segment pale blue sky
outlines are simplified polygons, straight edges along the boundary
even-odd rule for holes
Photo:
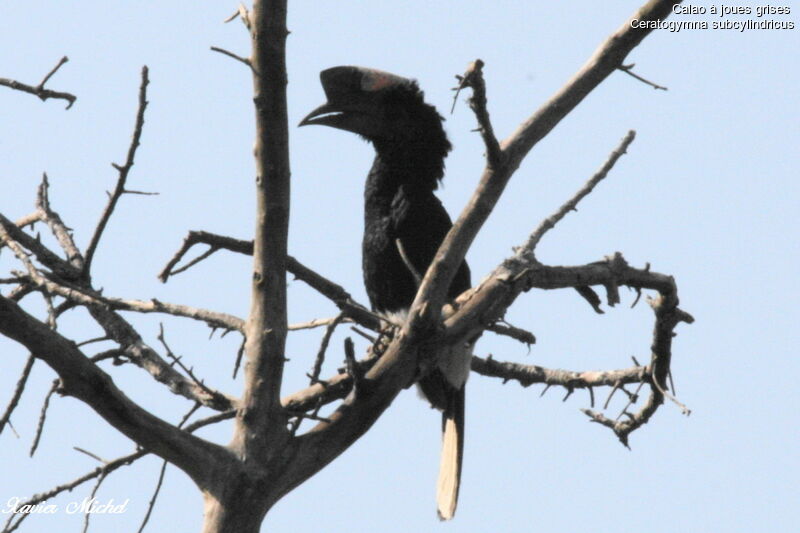
[[[475,280],[486,274],[593,173],[630,128],[638,137],[606,181],[540,244],[539,259],[554,264],[583,264],[620,250],[631,263],[676,276],[683,307],[697,318],[695,325],[680,325],[674,345],[673,369],[679,398],[694,411],[688,419],[669,403],[623,448],[609,431],[587,422],[578,409],[589,405],[585,392],[561,403],[562,390],[527,389],[474,375],[469,384],[464,475],[458,516],[443,526],[434,517],[434,489],[439,449],[439,418],[410,392],[404,392],[368,435],[317,476],[286,497],[269,514],[262,531],[578,532],[792,531],[798,502],[798,310],[798,105],[800,30],[656,31],[628,58],[638,73],[670,88],[657,92],[620,72],[612,76],[535,148],[515,176],[468,256]],[[163,286],[154,278],[189,229],[204,229],[241,238],[252,236],[253,119],[250,75],[242,65],[207,49],[214,44],[247,55],[248,39],[240,23],[222,24],[236,4],[186,2],[134,3],[85,1],[79,9],[62,2],[4,2],[0,8],[0,76],[36,84],[63,54],[71,58],[49,85],[79,95],[73,110],[0,87],[0,212],[13,219],[31,211],[41,172],[50,174],[51,200],[84,247],[117,174],[109,163],[123,161],[133,123],[140,67],[150,66],[148,120],[129,186],[161,195],[124,197],[97,256],[95,279],[110,296],[156,298],[244,315],[248,308],[248,258],[219,255]],[[474,58],[484,59],[490,110],[498,136],[505,137],[578,69],[601,41],[632,13],[638,2],[316,2],[291,3],[288,48],[293,192],[290,252],[364,301],[360,259],[362,185],[373,155],[371,147],[354,136],[326,128],[294,128],[301,117],[324,100],[317,72],[341,63],[370,66],[417,78],[429,101],[448,113],[454,77]],[[509,312],[509,321],[534,331],[539,341],[531,350],[486,334],[475,349],[479,355],[569,369],[628,367],[631,355],[647,360],[652,314],[644,303],[629,310],[634,294],[622,291],[623,305],[598,317],[572,292],[525,294]],[[39,363],[13,420],[21,439],[7,429],[0,438],[0,503],[44,490],[95,468],[95,461],[71,449],[78,445],[108,459],[130,452],[133,445],[73,399],[54,398],[40,449],[33,460],[26,457],[43,396],[55,374]],[[462,209],[482,170],[482,145],[463,97],[445,125],[454,144],[441,197],[452,215]],[[238,339],[207,340],[207,329],[167,320],[167,337],[173,349],[224,391],[238,395],[242,382],[229,379]],[[151,457],[106,479],[98,497],[131,501],[123,516],[95,517],[94,531],[137,531],[161,464]],[[181,472],[171,467],[148,531],[199,532],[202,508],[199,493]],[[177,421],[190,405],[163,391],[133,368],[114,369],[116,382],[167,420]],[[291,336],[285,392],[304,386],[322,332]],[[291,322],[336,314],[334,307],[298,282],[290,282]],[[1,340],[0,406],[4,407],[27,354]],[[30,517],[21,531],[79,531],[82,517],[61,513],[54,517]],[[77,312],[59,327],[79,340],[97,336]],[[325,376],[340,366],[344,327],[331,345]],[[160,317],[136,321],[154,344]],[[202,433],[224,444],[231,436],[229,425]],[[52,502],[78,501],[92,489],[84,486]],[[17,267],[6,252],[0,256],[2,271]],[[767,18],[800,22],[799,12]]]

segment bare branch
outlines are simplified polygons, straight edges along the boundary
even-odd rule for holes
[[[353,387],[353,375],[345,368],[335,375],[320,381],[304,389],[283,397],[281,401],[285,409],[292,413],[305,412],[314,409],[318,406],[323,406],[346,397]],[[356,366],[358,370],[355,374],[364,375],[375,363],[378,357],[372,356],[357,362]]]
[[[502,323],[498,322],[486,327],[486,330],[495,333],[495,334],[509,337],[529,345],[536,344],[536,338],[533,333],[523,329],[511,325],[507,323]]]
[[[539,366],[497,361],[490,356],[485,359],[473,355],[471,366],[472,370],[477,373],[485,376],[501,378],[504,383],[510,380],[518,381],[523,387],[541,383],[550,386],[560,386],[568,389],[587,388],[598,386],[617,386],[621,384],[640,382],[647,379],[649,375],[647,367],[637,366],[626,369],[598,371],[574,371],[555,369],[550,369]]]
[[[500,144],[501,154],[499,163],[485,168],[477,189],[441,245],[436,258],[428,270],[409,314],[411,323],[424,310],[430,322],[437,319],[451,281],[476,235],[492,211],[510,178],[523,159],[536,143],[543,138],[597,86],[618,68],[626,57],[652,30],[639,25],[633,25],[629,19],[596,50],[594,54],[578,73],[535,113],[518,127],[516,131]],[[646,21],[667,18],[674,2],[665,0],[651,0],[630,18]]]
[[[344,288],[337,284],[318,274],[289,255],[287,259],[287,270],[298,279],[302,281],[330,300],[349,317],[359,324],[374,331],[379,330],[382,318],[356,302]]]
[[[337,326],[341,323],[344,318],[344,314],[340,313],[328,326],[324,334],[317,354],[312,372],[309,377],[312,385],[318,382],[327,349],[331,338]]]
[[[338,320],[338,316],[336,317],[321,319],[314,319],[310,321],[288,325],[288,331],[296,331],[310,329],[314,329],[319,327],[328,326],[335,321]],[[352,320],[348,319],[342,319],[338,321],[341,323],[352,323]]]
[[[144,123],[144,115],[147,104],[147,87],[149,83],[148,68],[144,66],[141,72],[141,81],[138,99],[138,107],[133,134],[128,150],[126,161],[123,165],[112,164],[119,174],[114,191],[110,194],[108,202],[87,247],[85,254],[84,274],[88,277],[94,256],[105,228],[115,208],[118,201],[125,191],[125,187],[128,175],[134,164],[135,157],[140,141]]]
[[[29,355],[16,386],[13,394],[5,411],[0,419],[0,435],[8,422],[21,397],[36,358],[34,355]]]
[[[131,454],[118,458],[103,465],[86,474],[66,483],[57,486],[43,493],[36,494],[18,505],[21,507],[28,505],[32,506],[53,498],[62,492],[69,491],[90,480],[102,475],[107,475],[120,467],[129,465],[148,454],[148,451],[140,450]],[[20,515],[12,514],[6,522],[3,531],[8,532],[14,531],[18,526],[20,521],[30,515],[25,513]],[[18,517],[18,519],[12,526],[12,521]]]
[[[244,5],[240,3],[238,7],[236,12],[231,15],[222,22],[228,23],[234,20],[238,17],[240,18],[247,29],[250,30],[251,28],[250,14],[247,9]]]
[[[126,188],[123,192],[125,194],[129,194],[147,196],[157,196],[161,193],[155,192],[142,191],[129,189]]]
[[[93,363],[70,341],[37,320],[7,298],[0,296],[0,333],[22,344],[56,371],[61,379],[65,393],[69,394],[86,403],[110,424],[122,433],[149,450],[168,460],[183,470],[202,486],[206,477],[212,475],[207,465],[214,464],[222,465],[224,461],[230,460],[228,452],[221,447],[183,433],[139,406],[118,389],[110,377]]]
[[[98,478],[89,496],[90,499],[94,499],[101,485],[108,475],[108,472],[103,472]],[[82,533],[87,533],[89,528],[90,520],[93,513],[87,512],[84,515],[84,523]]]
[[[65,280],[77,280],[80,276],[80,271],[47,248],[47,247],[34,237],[29,235],[0,213],[0,248],[5,245],[13,248],[13,242],[31,252],[40,263]],[[20,249],[14,249],[14,253],[20,261],[26,264],[26,269],[30,272],[35,269],[29,261],[25,252]]]
[[[137,533],[142,533],[144,530],[150,518],[162,486],[167,466],[167,461],[163,461],[154,491],[154,492],[148,504],[147,510]],[[197,402],[184,416],[177,427],[181,428],[201,405]]]
[[[244,389],[241,400],[242,415],[236,418],[232,447],[245,459],[243,463],[262,466],[280,444],[288,440],[287,414],[281,404],[280,396],[285,362],[285,346],[287,331],[287,296],[286,291],[287,249],[290,203],[290,166],[286,88],[287,82],[285,47],[288,32],[286,28],[287,6],[285,0],[255,0],[252,9],[252,27],[251,34],[256,136],[254,149],[256,172],[256,221],[253,245],[253,263],[250,310],[245,328],[245,342]],[[206,501],[207,520],[225,520],[218,514],[220,502],[216,497]]]
[[[675,326],[681,322],[692,323],[693,317],[678,308],[677,286],[672,278],[646,269],[631,268],[618,253],[603,261],[578,267],[552,267],[539,264],[530,254],[524,254],[520,247],[518,255],[506,261],[501,265],[477,287],[459,296],[457,310],[446,318],[444,338],[462,339],[472,331],[480,330],[480,322],[501,316],[520,292],[532,288],[549,289],[566,288],[584,285],[618,286],[625,285],[635,289],[649,289],[659,291],[659,296],[650,301],[655,313],[655,322],[647,382],[651,384],[651,391],[647,402],[638,412],[622,422],[614,421],[602,422],[602,415],[592,416],[594,420],[612,428],[623,443],[627,445],[627,438],[630,433],[648,421],[663,401],[665,385],[671,360],[671,346]],[[537,375],[531,368],[519,375],[524,379],[529,379],[527,374]],[[616,380],[612,379],[603,384],[614,385]]]
[[[56,65],[42,80],[37,86],[32,86],[13,80],[5,78],[0,78],[0,86],[5,86],[15,90],[29,93],[34,95],[45,101],[50,98],[66,100],[68,102],[66,109],[70,109],[78,97],[69,93],[50,90],[45,88],[44,86],[60,67],[68,61],[68,56],[63,56]]]
[[[99,302],[107,304],[111,309],[132,311],[142,313],[163,313],[175,316],[193,319],[204,322],[213,328],[222,328],[233,331],[244,331],[244,322],[241,318],[231,315],[185,305],[163,302],[154,298],[148,301],[113,298],[106,298],[95,294],[91,298]],[[74,292],[70,295],[75,296]]]
[[[247,255],[252,255],[253,244],[252,241],[246,241],[202,231],[190,231],[184,240],[180,248],[167,263],[158,275],[158,279],[165,284],[169,277],[184,271],[221,249],[225,249],[231,251]],[[210,248],[199,257],[191,261],[181,268],[175,267],[195,244],[207,244]]]
[[[41,410],[34,439],[29,452],[29,456],[32,457],[37,449],[40,441],[46,419],[47,412],[52,395],[60,388],[60,380],[55,378],[50,389],[46,395]]]
[[[426,344],[426,354],[432,341],[453,344],[481,332],[487,324],[499,319],[518,293],[534,285],[530,270],[547,268],[517,256],[503,265],[477,287],[458,298],[459,308],[445,322],[444,332],[439,336],[437,325],[450,283],[478,231],[491,212],[510,177],[533,145],[545,135],[593,89],[618,67],[624,58],[650,31],[627,23],[605,42],[590,61],[543,109],[522,125],[518,131],[501,144],[501,161],[493,166],[487,166],[472,199],[447,236],[424,278],[404,326],[374,366],[364,375],[362,388],[354,394],[350,394],[334,413],[307,433],[297,437],[297,453],[308,459],[289,466],[287,485],[292,488],[323,467],[367,431],[403,387],[413,382],[417,368],[417,360],[420,344]],[[633,15],[640,20],[662,19],[669,15],[673,2],[653,0]],[[607,267],[603,276],[607,283],[616,282],[619,272]],[[569,286],[593,285],[593,281],[575,283]],[[667,291],[674,295],[674,283],[669,281]],[[658,368],[653,364],[654,376],[658,377]]]
[[[247,255],[252,255],[253,245],[252,241],[247,241],[202,231],[190,231],[184,240],[181,247],[157,276],[162,282],[166,282],[170,276],[182,272],[217,251],[223,249]],[[341,310],[346,312],[348,317],[367,328],[377,331],[380,327],[381,317],[355,302],[350,294],[344,288],[322,276],[301,263],[292,256],[287,256],[287,271],[329,299]],[[206,244],[211,248],[179,269],[175,267],[195,244]]]
[[[242,57],[234,53],[224,49],[215,46],[211,46],[210,50],[217,52],[232,58],[244,64],[250,68],[253,69],[250,59]]]
[[[93,453],[89,451],[79,447],[76,446],[72,448],[78,452],[88,456],[92,458],[101,463],[106,464],[108,463],[108,461]]]
[[[410,259],[407,255],[404,247],[401,240],[399,238],[395,240],[395,244],[398,252],[405,266],[411,274],[415,281],[417,287],[419,286],[422,280],[422,276],[417,270],[411,262]]]
[[[543,220],[533,233],[532,232],[524,246],[525,251],[532,253],[545,233],[551,229],[570,212],[575,210],[579,202],[585,197],[590,194],[596,185],[606,177],[617,161],[622,155],[626,153],[628,147],[633,141],[635,137],[635,131],[630,130],[623,139],[620,144],[609,156],[607,160],[604,164],[584,185],[571,199],[561,206],[557,212]]]
[[[168,462],[163,460],[157,480],[156,486],[147,507],[147,510],[137,533],[142,533],[144,530],[149,520],[153,510],[162,486]]]
[[[501,162],[502,155],[498,141],[495,136],[487,108],[486,89],[482,71],[484,64],[483,60],[477,59],[468,65],[468,67],[463,76],[456,76],[460,83],[456,93],[456,96],[461,89],[468,87],[472,89],[472,95],[469,100],[469,104],[477,119],[479,126],[478,130],[482,137],[486,148],[487,166],[492,168]]]
[[[85,306],[91,315],[104,330],[107,336],[122,346],[126,355],[136,364],[150,373],[156,380],[169,386],[171,391],[184,396],[216,410],[227,410],[237,403],[235,399],[217,391],[210,393],[208,387],[200,387],[192,381],[187,379],[164,361],[156,352],[145,343],[137,331],[112,308],[116,305],[120,305],[123,301],[108,300],[80,289],[61,285],[45,278],[30,265],[29,269],[31,282],[49,294],[56,294]],[[19,247],[13,240],[7,243],[23,261],[27,258],[16,251]],[[154,300],[153,311],[159,311],[158,302]],[[187,311],[184,306],[175,306],[175,310]],[[0,223],[0,238],[3,238],[3,227]]]
[[[149,454],[147,450],[140,449],[131,454],[123,456],[108,462],[92,471],[69,482],[57,486],[46,492],[37,494],[19,504],[20,507],[28,505],[32,506],[53,498],[62,492],[69,491],[90,480],[102,475],[107,475],[123,466],[131,465],[137,460]],[[187,433],[191,433],[203,427],[233,418],[236,412],[232,410],[227,412],[217,414],[197,421],[187,426],[183,431]],[[11,532],[19,526],[19,522],[30,514],[24,513],[19,515],[19,519],[10,528],[9,526],[18,515],[12,514],[7,521],[2,532]],[[177,427],[181,427],[196,410],[196,405],[187,414]]]
[[[39,187],[37,195],[36,207],[40,214],[40,219],[44,221],[48,226],[56,239],[65,253],[67,260],[75,269],[80,271],[83,267],[83,258],[72,237],[71,231],[63,222],[58,214],[51,208],[48,195],[49,185],[47,174],[43,172],[42,182]]]
[[[188,368],[181,362],[181,357],[174,354],[166,341],[164,333],[163,324],[159,324],[159,333],[157,338],[162,344],[169,358],[184,371],[189,378],[201,389],[211,396],[213,396],[218,393],[206,386],[202,380],[196,377],[192,368]],[[195,405],[199,405],[198,401]]]
[[[51,70],[42,80],[38,85],[37,88],[43,88],[47,82],[60,68],[62,66],[69,61],[68,56],[63,56],[55,66]]]
[[[646,79],[636,74],[632,70],[635,66],[635,64],[628,65],[621,65],[618,69],[628,74],[638,80],[652,87],[657,90],[663,90],[667,92],[668,88],[657,84]]]

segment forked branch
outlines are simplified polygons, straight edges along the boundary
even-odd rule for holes
[[[66,100],[67,104],[66,109],[70,109],[78,97],[70,93],[57,91],[45,88],[45,85],[54,74],[68,61],[68,57],[64,56],[59,61],[45,76],[38,85],[32,86],[15,80],[6,78],[0,78],[0,86],[5,86],[12,89],[32,94],[38,97],[43,101],[52,98]]]
[[[121,165],[115,163],[111,165],[117,170],[119,175],[114,189],[109,195],[109,199],[85,252],[84,275],[88,277],[95,253],[106,226],[121,196],[127,192],[125,188],[129,173],[134,164],[136,152],[139,146],[144,124],[144,115],[147,104],[147,87],[149,83],[148,68],[144,66],[141,72],[141,81],[138,99],[138,107],[133,134],[129,147],[125,163]]]

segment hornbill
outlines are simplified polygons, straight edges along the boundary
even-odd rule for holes
[[[376,156],[366,181],[362,267],[366,289],[372,308],[387,317],[404,318],[415,297],[419,285],[445,236],[452,226],[451,219],[434,192],[444,174],[444,160],[451,147],[442,125],[443,120],[434,107],[424,102],[424,96],[415,81],[382,71],[352,66],[339,66],[322,71],[319,77],[328,101],[303,118],[300,125],[324,125],[358,134],[374,145]],[[438,355],[436,367],[418,381],[422,393],[434,407],[442,411],[443,444],[437,491],[438,516],[444,520],[452,518],[457,505],[464,441],[464,387],[470,368],[471,344],[465,343]],[[448,297],[452,299],[470,287],[470,273],[466,262],[462,262],[449,288]]]

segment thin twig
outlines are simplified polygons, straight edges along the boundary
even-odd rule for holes
[[[236,379],[241,363],[245,350],[246,339],[243,339],[237,352],[237,356],[235,361],[232,379]]]
[[[121,348],[113,348],[96,354],[91,357],[90,360],[95,363],[103,361],[109,359],[113,359],[113,364],[118,367],[128,361],[125,358],[125,350]]]
[[[629,400],[627,404],[623,408],[620,413],[615,420],[615,422],[618,422],[622,416],[626,413],[629,407],[637,402],[639,398],[639,394],[644,384],[644,380],[638,384],[638,385],[634,393],[628,393]],[[629,391],[623,388],[626,393]]]
[[[163,483],[168,462],[163,460],[160,470],[155,489],[148,504],[147,509],[137,533],[142,533],[144,530],[149,520],[161,489]]]
[[[170,276],[186,270],[189,266],[193,265],[206,258],[218,250],[222,249],[251,256],[253,252],[253,241],[247,241],[203,231],[190,231],[184,240],[181,246],[158,275],[159,280],[166,282]],[[341,310],[346,312],[348,317],[365,327],[377,331],[383,318],[357,303],[343,287],[324,277],[303,264],[291,256],[287,256],[286,270],[290,273],[330,300]],[[210,248],[199,257],[180,268],[175,267],[195,244],[207,244]]]
[[[49,199],[49,182],[47,174],[43,173],[42,180],[37,193],[36,207],[40,214],[40,219],[44,221],[48,226],[64,252],[70,264],[79,270],[83,268],[83,258],[73,239],[70,228],[66,226],[58,214],[51,207]]]
[[[371,335],[365,332],[354,326],[353,326],[349,329],[355,333],[367,340],[371,343],[373,343],[376,341],[377,337]]]
[[[154,492],[148,504],[147,510],[137,533],[142,533],[144,530],[150,518],[162,486],[168,462],[165,459],[162,463]],[[196,402],[193,407],[186,413],[180,422],[176,427],[181,428],[188,420],[202,405]]]
[[[103,336],[92,338],[81,342],[76,344],[77,347],[81,347],[85,346],[89,344],[111,340],[110,336],[104,335]]]
[[[288,331],[295,331],[313,329],[329,325],[338,319],[338,315],[337,317],[333,317],[321,319],[315,319],[305,322],[292,324],[288,326]],[[353,321],[347,318],[342,318],[339,323],[352,323]]]
[[[484,358],[473,356],[471,363],[471,370],[484,376],[501,378],[505,381],[512,380],[518,381],[524,388],[534,384],[544,383],[550,386],[560,386],[568,389],[585,388],[600,386],[613,386],[626,383],[640,383],[648,379],[647,367],[636,366],[625,369],[601,371],[573,371],[558,369],[550,369],[540,366],[498,361],[490,357]]]
[[[632,70],[635,66],[635,64],[630,64],[628,65],[622,65],[618,67],[619,69],[638,80],[652,87],[656,90],[660,90],[667,91],[668,89],[667,87],[659,85],[644,78],[636,74]]]
[[[36,359],[32,353],[26,361],[25,365],[18,380],[13,394],[5,411],[0,419],[0,434],[1,434],[5,426],[9,421],[12,414],[19,402]]]
[[[657,380],[653,379],[652,382],[655,386],[663,395],[669,399],[674,403],[680,408],[682,414],[688,416],[691,414],[691,410],[687,406],[681,402],[674,396],[669,392],[665,390]]]
[[[108,472],[103,472],[98,478],[90,494],[89,499],[90,501],[94,499],[101,485],[108,476]],[[90,520],[93,513],[89,512],[84,512],[84,523],[82,533],[86,533],[88,532]]]
[[[30,258],[31,254],[43,265],[65,280],[73,280],[78,278],[80,272],[49,249],[37,239],[23,231],[7,218],[0,213],[0,248],[7,246],[12,250],[14,254],[25,267],[32,279],[40,277]]]
[[[37,87],[39,89],[43,89],[45,85],[54,74],[59,70],[61,66],[68,62],[69,60],[67,56],[63,56],[55,66],[51,70],[42,80]]]
[[[607,409],[614,394],[620,387],[622,383],[616,382],[609,393],[603,407],[604,410]]]
[[[320,346],[315,361],[312,372],[309,376],[311,385],[312,385],[318,382],[327,349],[331,338],[336,328],[344,318],[344,314],[340,313],[328,326],[322,338]]]
[[[222,48],[214,46],[210,46],[210,50],[217,52],[232,58],[244,64],[250,68],[253,69],[252,63],[250,59],[242,57],[234,53]]]
[[[104,464],[108,464],[109,462],[108,461],[93,453],[87,450],[80,447],[74,446],[73,448],[74,450],[84,454]]]
[[[635,131],[631,129],[622,140],[618,147],[610,154],[607,160],[601,168],[576,193],[571,199],[564,204],[553,214],[542,221],[536,229],[529,237],[523,248],[525,252],[533,253],[539,242],[546,232],[552,228],[571,211],[574,211],[578,203],[585,197],[590,194],[596,185],[606,177],[616,162],[626,151],[628,147],[633,141],[635,137]]]
[[[359,366],[355,358],[354,347],[353,340],[348,336],[344,341],[344,347],[346,366],[348,375],[352,378],[353,384],[353,388],[357,393],[361,392],[361,384],[364,371]]]
[[[133,453],[115,459],[73,480],[55,487],[43,493],[39,493],[32,496],[24,502],[19,503],[19,507],[32,506],[50,499],[65,491],[70,491],[84,483],[101,475],[107,475],[121,467],[126,466],[147,455],[148,451],[141,449]],[[185,427],[184,431],[191,433],[203,427],[233,418],[236,414],[236,410],[231,410],[216,414],[194,422]],[[29,513],[19,514],[11,514],[3,529],[3,533],[9,533],[17,528],[21,520],[30,515]],[[18,520],[11,525],[13,520],[18,517]],[[195,411],[193,409],[189,414]]]
[[[524,343],[529,346],[536,343],[536,338],[534,334],[528,331],[505,322],[498,322],[487,327],[486,330],[494,333],[498,335],[506,336]]]
[[[395,240],[396,248],[406,268],[410,273],[414,279],[417,287],[421,284],[422,276],[419,272],[414,266],[411,262],[406,252],[401,240],[399,238]]]
[[[236,12],[231,15],[222,22],[228,23],[234,20],[238,17],[240,18],[247,29],[250,30],[251,26],[250,16],[247,9],[244,5],[240,3]]]
[[[89,275],[93,258],[105,228],[115,208],[118,201],[125,191],[125,186],[129,172],[133,166],[137,149],[140,143],[144,122],[144,115],[147,104],[147,87],[149,83],[148,68],[144,66],[141,72],[141,81],[138,99],[138,107],[134,129],[125,164],[121,165],[112,164],[119,174],[115,189],[110,195],[109,200],[102,214],[84,255],[85,259],[84,266],[84,275]]]
[[[37,86],[33,86],[19,82],[15,80],[4,78],[0,78],[0,86],[4,86],[34,95],[45,101],[50,98],[66,100],[68,103],[66,109],[70,109],[78,97],[69,93],[50,90],[45,88],[44,86],[60,67],[68,61],[68,57],[64,56],[59,61],[55,67],[49,72]]]
[[[463,76],[456,76],[460,83],[456,90],[453,106],[460,90],[467,87],[472,88],[472,95],[468,102],[477,119],[479,126],[478,130],[482,137],[486,148],[487,166],[493,168],[501,162],[503,155],[493,129],[487,108],[486,89],[482,71],[484,64],[483,60],[477,59],[470,63]]]
[[[198,378],[193,372],[193,368],[189,368],[184,365],[181,360],[181,357],[174,354],[166,341],[164,333],[163,323],[159,323],[159,333],[157,337],[166,351],[166,355],[185,372],[188,377],[199,387],[208,394],[213,396],[219,394],[205,385],[204,381]]]
[[[29,456],[32,457],[37,449],[41,438],[51,397],[60,388],[60,379],[55,379],[53,382],[51,387],[44,399],[40,413],[35,435],[29,452]]]

